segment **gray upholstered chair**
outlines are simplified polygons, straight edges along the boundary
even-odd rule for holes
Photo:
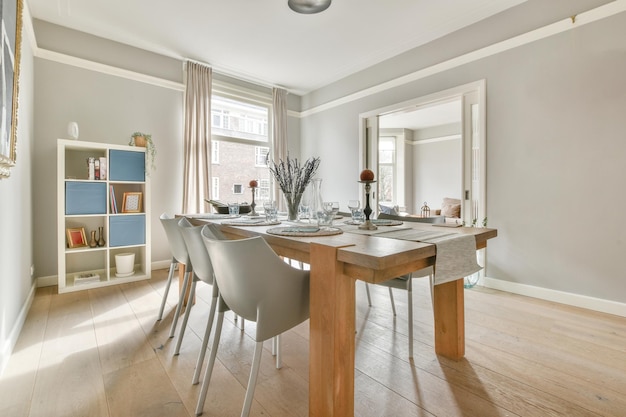
[[[188,254],[186,245],[178,227],[178,223],[179,219],[173,218],[164,213],[159,217],[165,231],[172,256],[172,260],[170,265],[168,277],[159,313],[157,320],[161,320],[169,291],[172,281],[175,268],[177,264],[185,265],[185,272],[181,294],[186,294],[188,287],[193,275],[193,268]],[[169,338],[174,337],[176,325],[183,305],[182,295],[178,303],[172,323],[169,335]],[[182,341],[182,336],[184,333],[184,326],[179,336],[179,342]]]
[[[225,241],[216,239],[211,231],[212,225],[207,225],[202,230],[202,236],[213,264],[215,276],[219,289],[219,304],[216,331],[196,410],[196,415],[202,414],[209,384],[219,344],[224,312],[230,309],[243,318],[256,322],[256,330],[253,338],[256,343],[249,380],[241,416],[245,417],[249,415],[260,365],[264,341],[274,337],[309,319],[309,273],[292,267],[279,258],[266,242],[260,237]]]
[[[431,301],[433,294],[433,275],[434,271],[432,266],[408,274],[376,284],[377,285],[388,287],[390,299],[392,307],[393,315],[396,316],[395,302],[393,296],[392,288],[407,290],[408,320],[409,357],[413,358],[413,310],[412,287],[412,278],[429,277],[431,296]],[[426,218],[398,216],[380,213],[377,219],[386,219],[406,221],[411,222],[434,223],[443,223],[445,219],[442,217]],[[366,289],[368,299],[368,303],[371,307],[371,299],[367,282]]]

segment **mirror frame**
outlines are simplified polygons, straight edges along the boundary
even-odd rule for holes
[[[2,10],[2,30],[0,35],[2,56],[0,60],[4,65],[6,58],[13,58],[13,64],[9,69],[2,64],[3,93],[0,100],[4,102],[4,107],[2,124],[3,128],[0,132],[0,167],[0,179],[10,177],[10,170],[16,163],[18,107],[19,80],[22,34],[22,22],[23,0],[0,0],[0,6]],[[12,75],[12,85],[9,90],[4,83],[8,74]],[[10,113],[6,111],[6,105],[10,100],[11,106]],[[5,20],[5,16],[11,18],[15,12],[15,21]]]

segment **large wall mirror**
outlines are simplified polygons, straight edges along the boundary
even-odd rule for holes
[[[371,205],[375,212],[390,210],[407,215],[420,215],[425,202],[434,214],[441,209],[447,217],[455,215],[467,225],[481,225],[486,219],[486,146],[484,101],[485,93],[484,80],[368,112],[361,115],[361,167],[373,169],[377,177],[376,187],[371,196]]]
[[[22,24],[22,12],[23,0],[0,0],[1,14],[1,26],[0,37],[1,55],[0,62],[2,67],[0,72],[1,80],[1,95],[0,99],[1,105],[0,154],[0,179],[10,176],[10,168],[15,165],[16,157],[18,90]]]

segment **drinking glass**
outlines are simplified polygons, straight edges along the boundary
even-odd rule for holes
[[[336,212],[333,207],[333,202],[324,202],[321,208],[317,213],[317,220],[319,228],[327,228],[332,226],[333,219]]]
[[[277,206],[275,201],[273,200],[268,200],[263,203],[263,205],[265,217],[266,222],[270,223],[278,221],[277,220]]]
[[[298,220],[310,222],[310,209],[309,205],[306,205],[301,202],[298,208]]]
[[[353,223],[357,223],[359,224],[363,222],[363,211],[360,207],[360,201],[358,200],[349,200],[348,203],[348,208],[350,209]]]
[[[363,211],[363,209],[359,208],[355,208],[357,209],[351,209],[352,221],[355,224],[361,224],[365,221],[365,217]]]
[[[329,204],[332,211],[333,219],[337,214],[338,212],[340,207],[339,202],[326,202],[323,204]]]
[[[237,203],[228,203],[229,214],[232,215],[239,215],[239,204]]]

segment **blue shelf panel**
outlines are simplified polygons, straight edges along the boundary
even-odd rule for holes
[[[109,222],[109,246],[112,247],[136,245],[145,244],[145,222],[145,215],[142,214],[138,215],[127,215],[110,217]]]
[[[102,182],[81,182],[69,181],[65,183],[65,215],[106,214],[107,200],[106,183]]]
[[[109,181],[137,181],[141,182],[145,181],[145,153],[132,151],[110,150],[109,155]]]

